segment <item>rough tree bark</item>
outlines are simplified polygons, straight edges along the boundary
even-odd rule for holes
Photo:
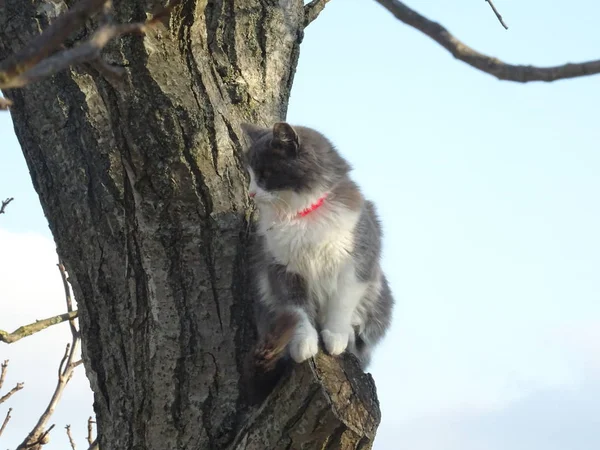
[[[305,24],[309,23],[302,0],[184,0],[167,20],[143,37],[129,35],[108,45],[104,58],[127,69],[125,80],[116,81],[93,65],[78,67],[22,89],[4,92],[15,102],[11,112],[15,130],[62,260],[68,269],[78,302],[86,372],[94,393],[100,444],[102,449],[199,449],[370,448],[379,420],[379,410],[372,379],[361,372],[352,357],[339,361],[325,356],[291,369],[264,402],[252,406],[243,379],[243,362],[255,339],[245,270],[250,227],[250,209],[246,194],[246,177],[240,157],[242,143],[241,120],[269,124],[284,118]],[[68,6],[60,0],[3,0],[0,4],[0,61],[23,46]],[[153,5],[146,0],[115,1],[115,18],[120,22],[141,21]],[[94,27],[91,22],[87,30],[73,37],[73,42],[90,34]]]

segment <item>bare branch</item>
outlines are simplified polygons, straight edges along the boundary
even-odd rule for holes
[[[65,430],[66,428],[66,433],[68,437],[72,450],[76,450],[76,446],[72,436],[71,434],[70,425],[66,425]]]
[[[507,30],[508,30],[508,27],[504,21],[501,15],[496,8],[492,1],[493,0],[485,0],[490,6],[495,14],[497,18],[503,27]]]
[[[304,27],[308,26],[311,22],[315,20],[325,7],[330,0],[313,0],[304,6],[304,13],[305,17],[304,22]]]
[[[125,34],[137,32],[144,32],[147,28],[145,23],[133,23],[135,24],[114,25],[106,26],[99,28],[88,41],[73,48],[65,50],[45,59],[35,66],[26,72],[12,78],[0,85],[0,89],[17,88],[36,82],[55,74],[75,64],[96,60],[100,57],[100,50],[110,41]]]
[[[23,382],[19,382],[6,394],[4,396],[0,397],[0,404],[1,404],[8,400],[12,395],[25,387]]]
[[[90,444],[88,450],[97,450],[99,449],[99,445],[97,439]]]
[[[0,366],[0,389],[2,388],[5,378],[9,360],[4,360]]]
[[[15,393],[20,390],[24,388],[24,383],[19,382],[6,394],[0,398],[0,405],[6,401]],[[0,390],[4,383],[8,365],[9,360],[5,360],[1,365],[0,374]],[[9,409],[7,416],[2,426],[2,430],[0,433],[3,431],[6,424],[10,418],[10,413],[12,409]]]
[[[41,444],[43,445],[48,433],[54,426],[53,425],[43,432],[59,401],[66,386],[71,379],[75,368],[81,364],[82,360],[73,361],[80,342],[80,334],[73,322],[71,326],[72,342],[66,345],[65,352],[60,362],[58,369],[58,381],[54,392],[45,410],[32,430],[16,450],[32,449],[37,450]],[[72,310],[72,302],[67,278],[63,265],[59,262],[59,268],[65,287],[65,292],[68,311],[66,320],[73,320],[74,317],[68,316],[77,312]]]
[[[71,345],[72,344],[68,343],[66,345],[65,352],[61,361],[59,365],[58,371],[58,375],[59,379],[63,376],[65,370],[67,369],[68,365],[64,366],[70,354]]]
[[[72,377],[76,365],[71,363],[79,341],[79,336],[73,338],[72,345],[68,344],[64,355],[59,366],[59,373],[57,385],[48,405],[36,424],[33,429],[19,446],[16,450],[24,450],[40,444],[48,433],[54,426],[53,424],[46,432],[42,432],[48,422],[61,398],[63,392],[66,386]]]
[[[73,312],[72,298],[66,270],[63,263],[60,261],[57,265],[61,276],[65,293],[65,298],[67,307],[67,311],[70,313]],[[78,331],[75,324],[75,318],[69,320],[70,327],[72,335],[78,335]]]
[[[474,50],[460,41],[441,25],[426,18],[397,0],[375,0],[393,14],[397,19],[411,26],[424,33],[450,52],[454,57],[470,65],[475,68],[492,75],[499,79],[518,82],[544,81],[549,82],[557,80],[586,76],[600,73],[600,60],[572,64],[574,63],[551,67],[540,67],[520,65],[513,65],[505,63],[496,58],[485,55]]]
[[[21,50],[0,63],[0,85],[2,85],[14,77],[22,74],[59,49],[70,34],[84,25],[85,21],[102,9],[106,0],[82,0],[74,4],[70,10],[60,16],[41,34],[35,38]]]
[[[45,78],[65,69],[74,64],[86,62],[94,62],[106,73],[111,72],[113,76],[118,73],[118,69],[110,70],[105,62],[99,63],[101,50],[108,42],[125,34],[142,33],[168,16],[173,8],[182,0],[172,0],[166,7],[162,7],[146,22],[116,25],[108,23],[101,26],[92,36],[89,40],[75,47],[58,52],[66,39],[73,31],[80,28],[86,20],[101,10],[107,18],[110,12],[111,2],[106,0],[81,0],[72,7],[69,11],[62,15],[48,28],[21,51],[10,57],[0,63],[0,89],[18,88]],[[12,102],[6,99],[0,99],[0,109],[8,109]]]
[[[1,427],[0,428],[0,436],[2,435],[6,427],[12,416],[11,417],[12,408],[9,408],[6,415]]]
[[[87,440],[90,447],[92,446],[94,442],[92,434],[93,432],[92,424],[96,422],[93,421],[93,419],[91,415],[88,420],[87,429],[88,433],[87,436]]]
[[[3,330],[0,330],[0,341],[9,344],[36,333],[54,325],[70,320],[75,319],[78,315],[78,311],[75,310],[45,319],[26,325],[20,327],[11,333],[9,333]]]
[[[0,214],[4,214],[6,206],[11,203],[14,199],[14,198],[10,197],[12,198],[7,198],[6,200],[2,201],[0,208]],[[4,109],[1,105],[1,101],[0,104],[0,109]],[[10,106],[10,101],[8,101],[9,103]],[[0,99],[0,100],[4,100],[2,99]]]

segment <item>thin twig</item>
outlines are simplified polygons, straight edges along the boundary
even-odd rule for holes
[[[550,67],[539,67],[507,64],[495,58],[477,52],[460,41],[441,25],[428,19],[397,0],[375,0],[393,14],[397,19],[413,27],[427,35],[447,50],[456,58],[470,65],[475,68],[492,75],[499,79],[519,82],[544,81],[548,82],[558,80],[586,76],[600,73],[600,60]]]
[[[2,201],[0,208],[0,214],[4,214],[5,212],[5,208],[15,199],[11,197],[12,198],[7,198],[6,200]],[[0,109],[4,109],[2,106],[2,100],[7,100],[2,98],[1,100],[0,98]],[[8,100],[8,106],[11,104],[10,100]]]
[[[38,440],[30,445],[30,447],[32,446],[41,444],[42,445],[47,444],[49,441],[49,433],[55,426],[55,424],[52,424],[46,431],[42,433]]]
[[[19,382],[6,394],[4,396],[0,397],[0,404],[4,403],[6,401],[14,394],[24,388],[24,384],[23,382]]]
[[[54,392],[45,410],[32,430],[16,450],[32,449],[30,448],[40,445],[54,425],[53,425],[43,432],[59,401],[66,386],[71,379],[75,368],[81,364],[81,360],[73,361],[80,342],[80,334],[73,322],[71,328],[72,342],[66,345],[65,352],[60,362],[58,369],[58,381]],[[65,287],[65,295],[68,309],[72,310],[72,302],[68,281]],[[59,268],[64,282],[66,275],[63,265],[59,263]],[[76,311],[70,311],[66,314],[76,313]],[[68,318],[65,320],[71,320],[74,318]]]
[[[316,19],[325,7],[330,0],[313,0],[304,6],[304,27],[307,27],[310,23]]]
[[[6,427],[12,416],[11,417],[12,408],[9,408],[6,415],[1,427],[0,428],[0,436],[2,435]]]
[[[0,366],[0,389],[2,388],[5,378],[9,360],[4,360]]]
[[[59,261],[59,264],[57,264],[61,277],[65,294],[65,299],[67,307],[67,311],[70,313],[74,311],[73,308],[71,292],[65,267],[63,263]],[[69,322],[72,334],[78,333],[75,323],[75,318],[69,320]]]
[[[53,24],[21,51],[0,63],[0,89],[18,88],[48,77],[75,64],[80,63],[97,61],[100,57],[100,51],[108,42],[125,34],[138,33],[143,33],[150,27],[163,20],[181,0],[173,0],[166,7],[162,7],[145,22],[115,25],[110,23],[103,25],[85,42],[72,48],[63,50],[55,54],[62,47],[65,40],[71,32],[83,26],[86,20],[102,9],[106,17],[110,9],[110,3],[105,0],[82,0],[67,12],[59,17]],[[0,109],[6,109],[10,105],[10,100],[0,102]],[[106,70],[106,64],[97,64],[102,67]]]
[[[501,15],[496,8],[492,1],[493,0],[485,0],[490,6],[495,14],[497,18],[503,27],[507,30],[508,30],[508,27],[504,21]]]
[[[24,383],[20,382],[15,385],[9,392],[0,398],[0,405],[6,401],[15,393],[20,390],[24,388]],[[10,360],[4,360],[0,366],[1,367],[0,372],[0,390],[4,383],[8,365]],[[5,419],[7,422],[10,418]],[[7,416],[11,413],[9,412]]]
[[[58,371],[58,375],[59,379],[64,375],[64,371],[68,368],[68,364],[67,366],[64,366],[67,359],[69,358],[71,345],[72,344],[68,343],[66,345],[65,352],[61,361],[59,365]]]
[[[74,367],[71,363],[79,338],[75,338],[72,345],[67,346],[68,350],[61,361],[60,368],[64,365],[64,369],[59,375],[57,384],[54,392],[45,410],[32,430],[24,440],[17,448],[17,450],[22,450],[30,448],[41,443],[50,430],[53,428],[54,424],[44,432],[42,431],[52,415],[58,403],[67,384],[70,380],[73,374]]]
[[[21,50],[0,63],[0,84],[3,84],[12,78],[25,72],[56,51],[61,48],[64,42],[72,32],[82,27],[89,18],[102,9],[106,0],[81,0],[77,2],[65,13],[56,18],[50,26],[41,34],[36,37]]]
[[[88,420],[87,429],[88,433],[87,434],[87,440],[90,447],[93,443],[93,437],[92,435],[93,431],[92,424],[96,422],[93,421],[93,419],[91,415]]]
[[[66,433],[68,437],[72,450],[76,450],[76,446],[72,436],[71,434],[70,425],[66,425],[65,430],[66,428]]]
[[[12,78],[3,84],[0,84],[0,89],[19,88],[46,78],[59,72],[75,64],[86,62],[99,59],[100,51],[110,40],[126,34],[137,32],[143,33],[146,29],[146,23],[129,24],[108,26],[100,27],[88,41],[70,49],[65,50],[43,60],[26,72]]]
[[[78,317],[78,311],[76,310],[45,319],[26,325],[20,327],[11,333],[1,330],[0,331],[0,342],[4,342],[9,344],[43,330],[49,327]]]

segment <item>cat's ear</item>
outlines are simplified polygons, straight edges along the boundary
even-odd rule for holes
[[[284,122],[279,122],[274,124],[273,129],[273,144],[277,147],[283,148],[290,154],[297,155],[299,147],[299,139],[298,135],[294,129],[288,123]]]
[[[248,123],[241,123],[241,128],[244,133],[247,137],[252,144],[262,136],[267,130],[263,127]]]

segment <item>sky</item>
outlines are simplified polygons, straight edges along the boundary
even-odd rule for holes
[[[376,202],[384,230],[384,266],[396,300],[393,324],[369,368],[376,382],[383,416],[374,448],[378,450],[595,450],[600,447],[600,155],[600,76],[548,83],[519,84],[499,81],[456,60],[430,38],[403,24],[372,0],[332,0],[306,31],[288,113],[288,122],[315,127],[327,135],[354,167],[353,175],[367,197]],[[564,2],[495,0],[510,30],[503,30],[485,1],[431,1],[408,3],[477,50],[516,64],[552,65],[600,58],[600,33],[596,25],[600,4],[592,0],[572,0],[567,11]],[[12,129],[9,114],[0,114],[0,197],[15,197],[0,221],[0,329],[11,330],[23,324],[65,311],[53,241]],[[0,441],[0,448],[13,448],[23,438],[54,387],[56,368],[70,335],[66,323],[9,346],[0,345],[0,359],[11,359],[5,390],[18,381],[25,381],[26,387],[0,408],[0,421],[10,405],[14,416]],[[58,425],[48,450],[69,448],[63,425],[71,423],[74,436],[83,449],[87,417],[92,414],[90,388],[80,367],[52,420]]]

